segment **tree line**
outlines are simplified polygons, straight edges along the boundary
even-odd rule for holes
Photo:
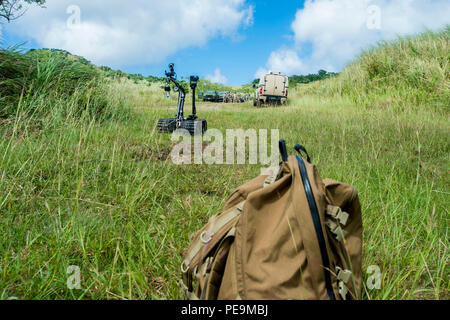
[[[316,74],[300,75],[295,75],[289,76],[289,85],[290,87],[294,87],[298,84],[305,84],[326,79],[328,78],[337,76],[340,73],[328,72],[325,70],[320,69]],[[259,83],[260,79],[253,79],[255,80],[251,83],[257,86]]]

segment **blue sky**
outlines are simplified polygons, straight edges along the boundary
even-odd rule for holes
[[[198,48],[189,48],[169,57],[166,61],[174,61],[181,71],[196,70],[199,74],[206,75],[212,73],[211,66],[218,68],[228,79],[230,84],[239,84],[252,82],[255,77],[255,72],[259,67],[264,66],[271,52],[284,45],[290,45],[293,41],[293,33],[291,29],[291,24],[295,18],[296,11],[303,7],[303,0],[293,1],[271,1],[256,0],[247,2],[254,7],[254,20],[253,25],[239,30],[241,37],[237,39],[226,37],[220,37],[212,40],[205,46]],[[158,69],[152,69],[156,74]]]
[[[132,73],[161,76],[169,62],[175,62],[179,76],[197,74],[213,81],[232,85],[247,83],[266,71],[279,71],[287,75],[314,73],[321,69],[332,71],[340,71],[364,49],[374,45],[377,41],[393,39],[399,35],[414,34],[428,29],[437,30],[450,23],[450,0],[298,0],[276,1],[250,0],[130,0],[124,10],[122,0],[47,0],[46,9],[31,7],[20,20],[1,27],[3,45],[9,46],[24,42],[23,48],[38,48],[45,47],[60,48],[85,57],[98,65],[105,65]]]

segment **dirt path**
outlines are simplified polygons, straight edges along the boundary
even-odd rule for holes
[[[245,103],[200,103],[196,104],[197,111],[202,110],[222,110],[227,109],[227,107],[233,108],[235,110],[240,107],[248,106],[251,102],[247,102]],[[177,110],[177,106],[173,105],[174,106],[161,106],[155,107],[143,106],[139,106],[133,108],[135,109],[152,109],[167,110],[171,110],[175,111]],[[184,107],[184,110],[185,114],[190,113],[192,109],[192,104],[190,103],[186,103]]]

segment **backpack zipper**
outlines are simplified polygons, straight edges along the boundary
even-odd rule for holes
[[[318,240],[324,268],[324,274],[326,287],[328,296],[329,296],[330,300],[336,300],[333,289],[331,283],[331,279],[329,269],[329,265],[330,265],[324,237],[319,215],[314,196],[309,179],[304,161],[300,156],[296,156],[299,166],[301,176],[307,199],[312,217],[313,222],[315,230]]]

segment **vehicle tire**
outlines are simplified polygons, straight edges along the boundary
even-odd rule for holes
[[[257,102],[257,107],[260,108],[261,106],[261,101],[259,98]]]

